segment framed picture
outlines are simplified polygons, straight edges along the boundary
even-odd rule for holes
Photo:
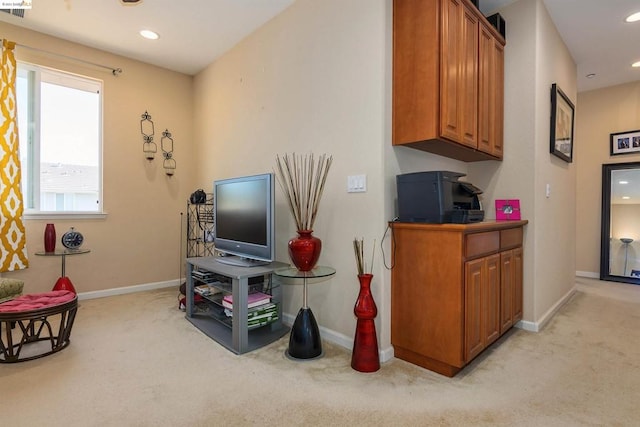
[[[575,108],[574,105],[558,86],[554,83],[551,90],[551,116],[550,147],[550,152],[554,155],[570,163],[572,162],[573,145],[574,113]]]
[[[513,199],[511,200],[495,200],[496,216],[497,220],[521,220],[520,201],[517,199]]]
[[[630,154],[635,153],[640,153],[640,130],[630,131],[610,134],[610,155]]]

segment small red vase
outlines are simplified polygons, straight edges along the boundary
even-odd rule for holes
[[[288,247],[290,258],[297,269],[304,272],[309,271],[315,266],[321,253],[322,243],[320,239],[312,235],[313,230],[297,230],[298,236],[291,239],[288,243]]]
[[[380,367],[377,338],[374,319],[377,315],[377,308],[370,289],[370,283],[374,275],[370,274],[357,275],[360,283],[360,291],[354,307],[354,313],[358,319],[357,324],[351,363],[352,368],[361,372],[376,372]]]
[[[44,244],[45,252],[54,252],[56,243],[56,232],[54,224],[50,223],[46,224],[44,234]]]

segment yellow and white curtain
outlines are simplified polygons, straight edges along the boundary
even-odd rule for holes
[[[16,63],[13,50],[16,44],[6,40],[2,40],[2,52],[0,91],[0,193],[0,272],[23,269],[28,267],[25,228],[22,218],[23,214],[23,199],[21,189],[21,175],[20,160],[18,155],[19,147],[16,96]]]

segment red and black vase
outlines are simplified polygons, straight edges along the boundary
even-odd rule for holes
[[[357,318],[357,324],[352,355],[351,365],[353,369],[362,372],[376,372],[380,367],[377,338],[375,324],[374,320],[377,315],[377,308],[371,292],[370,286],[373,275],[370,274],[357,275],[360,283],[360,291],[354,307],[354,313]]]
[[[322,243],[320,239],[312,235],[313,230],[297,230],[298,236],[291,239],[288,243],[289,254],[292,261],[298,270],[304,272],[312,270],[315,266],[321,253]]]

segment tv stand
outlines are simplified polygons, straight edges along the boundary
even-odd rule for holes
[[[216,261],[223,264],[241,267],[251,267],[269,265],[270,262],[260,260],[256,260],[244,257],[227,255],[228,256],[219,256],[215,258]]]
[[[218,257],[192,257],[186,259],[187,282],[186,287],[186,319],[208,336],[232,352],[240,354],[254,350],[278,340],[288,332],[289,328],[282,323],[282,290],[279,282],[273,278],[273,271],[280,268],[288,267],[286,263],[276,262],[249,268],[230,265],[218,262]],[[248,293],[253,290],[258,290],[271,295],[271,302],[277,305],[277,319],[269,324],[249,326],[248,317],[251,311],[260,310],[260,306],[248,309]],[[218,292],[215,296],[205,297],[203,302],[205,310],[202,310],[194,304],[194,287],[201,284],[207,284]],[[233,302],[232,317],[227,317],[222,302],[223,295],[231,295]],[[212,277],[205,273],[211,273]]]

